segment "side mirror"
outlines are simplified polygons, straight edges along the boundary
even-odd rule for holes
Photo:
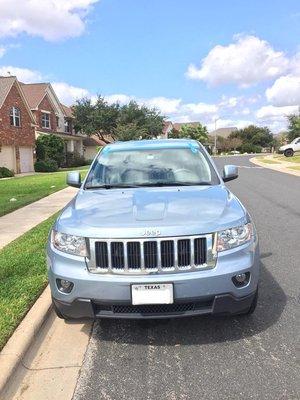
[[[223,169],[223,181],[226,182],[238,178],[238,167],[234,165],[225,165]]]
[[[70,171],[67,175],[67,183],[68,185],[73,187],[80,188],[81,186],[81,174],[79,172],[75,171],[71,172]]]

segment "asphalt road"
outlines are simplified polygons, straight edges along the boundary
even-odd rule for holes
[[[220,170],[225,163],[232,163],[241,166],[239,179],[228,183],[229,187],[245,204],[255,221],[260,237],[262,264],[259,305],[252,317],[219,318],[203,317],[170,320],[166,322],[146,321],[115,321],[105,320],[95,323],[91,339],[73,400],[113,399],[118,400],[195,399],[199,400],[224,399],[266,399],[279,400],[300,398],[299,353],[297,359],[297,340],[299,328],[300,204],[300,179],[291,175],[254,167],[245,156],[215,159]]]

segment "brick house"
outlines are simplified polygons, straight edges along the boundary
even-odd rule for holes
[[[4,166],[16,173],[33,171],[35,140],[35,119],[31,111],[21,86],[16,77],[10,76],[8,77],[0,77],[0,166]]]
[[[54,134],[62,138],[65,143],[65,153],[76,153],[83,157],[84,153],[83,139],[86,137],[80,133],[76,133],[73,126],[73,117],[71,108],[60,103],[50,83],[36,83],[34,84],[20,84],[24,92],[37,124],[36,131],[36,138],[40,135]]]

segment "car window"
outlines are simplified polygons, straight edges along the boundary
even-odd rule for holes
[[[134,186],[184,184],[194,185],[201,184],[219,184],[219,180],[215,171],[211,163],[204,152],[199,147],[193,147],[189,148],[140,149],[102,151],[99,155],[90,172],[87,178],[85,187],[89,187],[105,185],[126,186]]]

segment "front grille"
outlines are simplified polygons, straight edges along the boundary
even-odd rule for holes
[[[205,300],[196,302],[180,303],[167,304],[139,305],[108,305],[94,304],[95,314],[101,315],[101,313],[126,314],[158,315],[161,314],[177,314],[204,309],[211,308],[213,303],[213,298]]]
[[[212,234],[201,237],[162,238],[160,239],[122,240],[105,240],[101,241],[95,240],[91,242],[91,249],[95,248],[95,252],[89,262],[89,270],[92,272],[139,273],[163,272],[161,271],[171,272],[191,270],[199,269],[213,266],[212,243]]]

